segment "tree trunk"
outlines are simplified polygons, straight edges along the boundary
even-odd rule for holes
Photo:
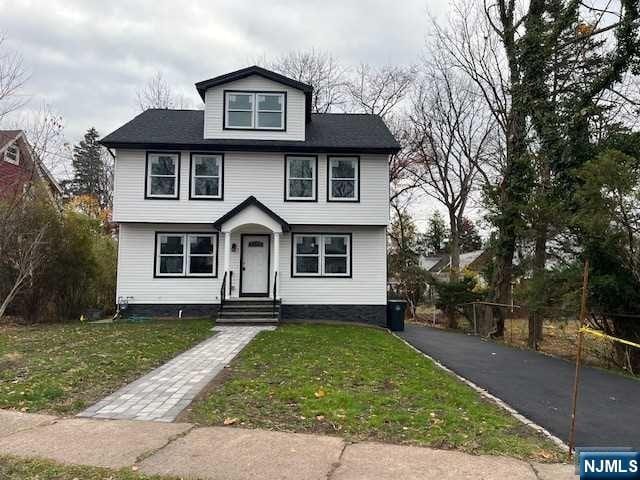
[[[536,234],[533,275],[533,285],[544,288],[543,287],[545,273],[546,259],[547,226],[545,222],[540,222]],[[536,351],[543,337],[543,324],[544,316],[537,305],[543,302],[536,302],[536,306],[529,310],[528,327],[528,346]],[[536,292],[537,295],[544,295],[544,292]]]
[[[513,271],[513,260],[516,242],[515,224],[502,224],[499,232],[496,253],[496,262],[493,280],[493,288],[491,300],[495,303],[503,305],[508,305],[510,301],[510,294]],[[495,319],[495,327],[491,336],[498,337],[504,337],[506,306],[492,307],[493,313],[492,317]]]
[[[460,252],[459,229],[458,221],[455,214],[450,213],[450,240],[449,244],[450,266],[449,282],[458,282],[460,270]]]

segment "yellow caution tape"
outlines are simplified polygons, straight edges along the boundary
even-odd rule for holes
[[[583,333],[588,333],[588,334],[607,339],[612,341],[617,342],[634,347],[640,349],[640,344],[639,344],[605,334],[599,331],[592,329],[588,327],[582,327],[579,331]]]

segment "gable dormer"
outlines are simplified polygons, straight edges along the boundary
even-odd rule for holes
[[[291,141],[305,141],[307,123],[311,118],[311,103],[312,87],[276,73],[257,66],[253,66],[197,83],[196,87],[205,104],[204,123],[204,139],[282,140]]]

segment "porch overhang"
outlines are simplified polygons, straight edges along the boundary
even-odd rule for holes
[[[215,221],[213,227],[222,232],[230,232],[244,225],[260,225],[265,227],[275,233],[290,232],[290,224],[253,196],[250,196],[245,200]]]

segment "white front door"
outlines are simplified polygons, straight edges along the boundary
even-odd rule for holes
[[[241,296],[269,296],[269,253],[270,239],[269,235],[242,235],[241,270]]]

